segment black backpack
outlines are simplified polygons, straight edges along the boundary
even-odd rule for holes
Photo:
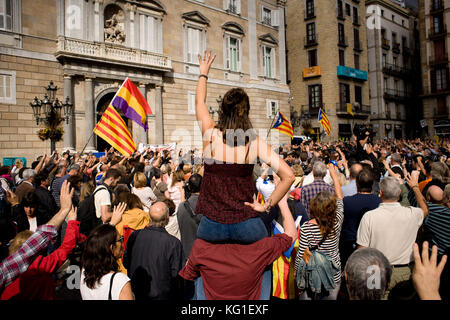
[[[94,192],[82,201],[80,203],[77,214],[77,219],[80,223],[80,227],[79,231],[87,237],[91,231],[96,227],[102,223],[101,218],[97,218],[96,214],[95,205],[95,195],[98,191],[102,190],[106,190],[110,193],[110,197],[112,201],[111,192],[106,186],[99,188]]]

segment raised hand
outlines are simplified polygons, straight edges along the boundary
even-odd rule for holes
[[[110,224],[114,226],[118,224],[122,219],[123,212],[125,211],[127,206],[126,203],[122,202],[115,206],[114,205],[112,216],[110,222]]]
[[[72,206],[72,199],[74,191],[73,187],[71,190],[70,185],[70,184],[67,180],[65,181],[64,181],[61,187],[60,196],[60,207],[62,211],[66,211],[68,212],[71,210]]]
[[[422,249],[422,254],[420,255],[418,246],[415,242],[413,248],[415,265],[413,270],[412,277],[414,286],[421,300],[441,300],[439,293],[440,277],[446,263],[447,259],[446,255],[443,256],[439,264],[437,264],[437,256],[438,250],[437,246],[433,246],[431,256],[429,259],[429,247],[428,242],[424,241]]]
[[[6,193],[8,202],[12,205],[10,206],[14,206],[19,204],[19,202],[18,198],[15,193],[12,192],[7,190]]]
[[[216,55],[215,53],[212,57],[211,55],[211,51],[208,51],[210,52],[205,51],[203,57],[199,54],[198,53],[198,58],[200,66],[199,68],[200,70],[200,74],[208,75],[209,73],[210,68],[216,57]]]

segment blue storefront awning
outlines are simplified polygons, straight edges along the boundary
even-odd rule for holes
[[[341,77],[345,77],[360,80],[367,81],[367,71],[356,69],[345,66],[337,66],[337,75]]]

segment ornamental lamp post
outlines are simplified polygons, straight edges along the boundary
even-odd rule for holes
[[[51,80],[49,85],[45,88],[47,92],[42,100],[39,100],[36,96],[30,104],[37,125],[44,122],[45,128],[38,131],[38,135],[40,139],[44,141],[50,139],[51,143],[51,154],[55,151],[56,142],[61,141],[63,134],[63,129],[58,126],[64,121],[69,124],[73,109],[73,105],[70,101],[70,97],[66,97],[64,104],[55,96],[58,89]],[[64,115],[61,114],[62,109]]]

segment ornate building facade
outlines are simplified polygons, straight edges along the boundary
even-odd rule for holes
[[[81,151],[86,145],[86,151],[101,150],[108,146],[102,139],[92,135],[92,130],[125,78],[129,77],[146,97],[153,112],[148,118],[149,128],[148,133],[130,120],[126,120],[136,142],[157,144],[173,142],[184,148],[201,147],[202,138],[195,119],[195,89],[199,72],[197,54],[209,49],[218,54],[209,76],[207,104],[215,118],[221,97],[232,87],[241,87],[249,94],[251,106],[250,117],[255,128],[264,138],[278,109],[289,118],[289,89],[286,82],[285,24],[284,19],[285,2],[278,0],[159,0],[51,0],[0,0],[0,81],[0,157],[25,156],[31,161],[38,155],[48,151],[48,142],[41,142],[37,136],[38,126],[34,120],[30,103],[35,96],[42,97],[50,79],[58,86],[57,96],[64,98],[68,96],[75,106],[72,120],[64,126],[64,139],[57,144],[57,150]],[[290,138],[272,131],[270,143],[286,143]]]

